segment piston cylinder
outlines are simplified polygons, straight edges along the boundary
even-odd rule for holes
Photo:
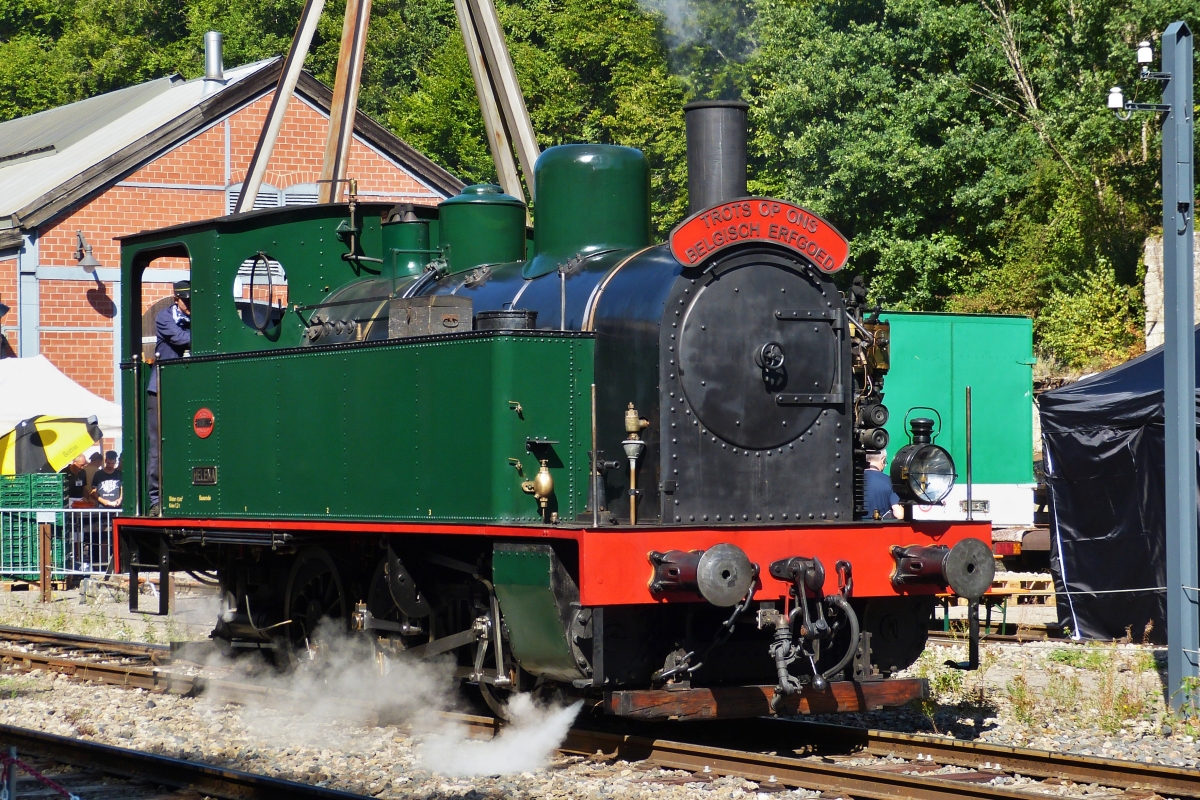
[[[721,607],[732,607],[743,599],[754,583],[757,571],[743,550],[735,545],[722,543],[701,551],[688,552],[676,550],[663,553],[653,551],[648,555],[654,570],[649,590],[654,594],[675,593],[698,594],[712,604]]]
[[[995,573],[995,565],[992,550],[983,542],[974,538],[962,540],[952,548],[941,545],[913,545],[905,547],[896,545],[890,549],[896,563],[891,582],[898,591],[909,585],[927,585],[950,586],[957,595],[975,601],[979,600],[990,587]]]

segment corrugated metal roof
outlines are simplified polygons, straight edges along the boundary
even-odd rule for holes
[[[272,64],[278,59],[269,59],[226,71],[224,85],[198,78],[186,82],[167,78],[71,104],[36,115],[0,124],[0,152],[17,150],[8,141],[8,126],[26,123],[24,150],[31,144],[54,147],[39,158],[16,158],[0,162],[0,216],[9,217],[39,198],[214,96]],[[74,126],[67,121],[84,106],[90,121]],[[146,88],[162,83],[151,91]],[[46,114],[45,120],[33,122]]]
[[[48,156],[64,149],[99,128],[117,119],[178,83],[183,83],[183,78],[177,74],[111,92],[28,116],[0,123],[0,165],[13,162]]]

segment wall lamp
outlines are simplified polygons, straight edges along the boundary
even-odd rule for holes
[[[102,264],[93,256],[93,248],[86,240],[82,232],[77,230],[77,245],[74,255],[78,262],[85,272],[93,276],[98,284],[103,285],[96,271]]]
[[[1117,85],[1110,89],[1107,102],[1107,107],[1115,112],[1117,117],[1123,121],[1129,120],[1135,111],[1150,111],[1161,112],[1170,110],[1170,105],[1158,104],[1132,103],[1125,100],[1122,88]],[[1139,43],[1136,53],[1136,61],[1141,67],[1139,78],[1143,80],[1148,80],[1164,83],[1170,80],[1171,76],[1170,72],[1154,72],[1149,69],[1154,60],[1154,49],[1150,40],[1144,40]]]

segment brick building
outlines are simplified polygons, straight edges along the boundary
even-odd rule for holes
[[[98,395],[120,403],[119,352],[120,304],[120,252],[116,237],[143,230],[219,216],[232,212],[278,80],[282,60],[272,59],[226,71],[222,81],[168,77],[0,124],[0,304],[0,357],[44,355],[70,378]],[[305,72],[290,104],[255,207],[316,203],[332,92]],[[433,204],[458,191],[461,182],[365,115],[358,114],[348,170],[364,199]],[[141,315],[170,293],[170,282],[187,277],[187,263],[164,259],[154,262],[145,277]],[[80,235],[101,266],[90,273],[81,267]]]

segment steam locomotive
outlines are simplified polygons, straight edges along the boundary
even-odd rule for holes
[[[860,282],[841,294],[832,277],[848,261],[848,241],[820,216],[781,199],[745,196],[745,104],[708,102],[687,107],[690,214],[661,245],[651,239],[648,165],[638,150],[610,145],[563,145],[546,150],[536,164],[533,231],[524,203],[489,185],[469,186],[434,209],[360,202],[352,185],[348,202],[247,213],[137,234],[122,239],[124,307],[141,307],[143,271],[158,258],[188,258],[191,268],[193,337],[190,358],[148,364],[136,316],[123,319],[126,455],[133,477],[118,530],[123,565],[139,570],[214,572],[222,598],[212,637],[227,648],[265,650],[279,658],[318,645],[324,630],[345,629],[367,636],[387,659],[452,654],[460,676],[500,711],[500,695],[536,687],[585,696],[605,712],[639,719],[720,717],[859,709],[913,700],[926,690],[921,681],[884,680],[920,655],[936,593],[947,589],[978,600],[994,570],[987,523],[869,520],[864,509],[865,453],[886,446],[888,326],[868,311]],[[954,464],[915,419],[911,439],[896,455],[890,476],[904,502],[937,503],[954,483]],[[146,494],[146,385],[158,371],[162,508],[151,517]]]

